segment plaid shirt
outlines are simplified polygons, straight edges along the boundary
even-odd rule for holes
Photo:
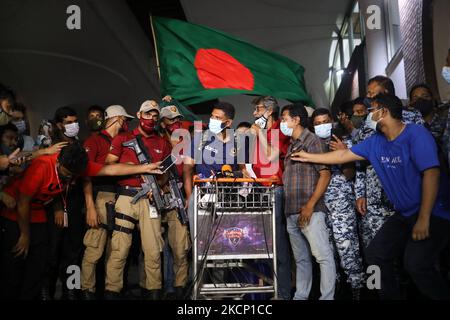
[[[319,178],[319,172],[322,170],[329,170],[328,166],[320,164],[313,164],[294,161],[290,160],[290,155],[295,152],[303,150],[309,153],[322,153],[326,152],[326,147],[319,137],[318,137],[305,128],[299,138],[291,141],[285,160],[285,170],[283,174],[285,207],[285,212],[287,216],[294,214],[298,214],[300,210],[308,201],[314,192]],[[314,212],[322,211],[327,212],[323,197],[315,204]]]

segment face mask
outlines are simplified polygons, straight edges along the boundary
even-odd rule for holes
[[[445,80],[450,84],[450,67],[446,66],[444,66],[442,70],[442,75]]]
[[[332,124],[330,123],[325,123],[327,124],[323,124],[315,126],[314,127],[315,133],[319,138],[326,139],[330,137],[331,136]]]
[[[43,135],[39,135],[36,141],[38,146],[48,147],[51,146],[52,142],[51,138],[47,136]]]
[[[360,128],[366,117],[367,116],[358,116],[354,115],[351,117],[351,121],[354,127],[358,129]]]
[[[366,119],[366,123],[367,127],[372,128],[370,129],[375,130],[377,129],[377,125],[378,123],[381,119],[377,121],[372,120],[373,114],[375,114],[377,112],[383,110],[381,109],[378,110],[374,112],[370,112]]]
[[[95,118],[88,121],[88,126],[91,131],[100,131],[103,127],[103,121],[101,119]]]
[[[363,103],[366,107],[367,108],[369,109],[372,108],[371,103],[373,100],[374,99],[366,97],[363,99]]]
[[[434,102],[431,100],[422,99],[420,98],[412,104],[412,108],[413,107],[421,112],[423,118],[429,115],[433,110],[434,106]]]
[[[290,128],[288,127],[286,122],[281,122],[280,125],[280,129],[282,133],[286,136],[292,136],[293,132],[293,128]]]
[[[69,124],[65,125],[65,130],[64,135],[65,135],[70,138],[73,138],[77,136],[79,132],[79,123],[77,122],[76,122]]]
[[[267,124],[268,119],[267,119],[264,115],[260,117],[255,120],[255,124],[258,125],[261,129],[265,129]]]
[[[169,134],[173,133],[176,130],[181,128],[181,123],[179,122],[175,122],[175,123],[168,125],[166,125],[166,129]]]
[[[148,134],[152,134],[155,130],[155,126],[156,124],[154,120],[152,119],[145,119],[141,118],[140,121],[140,126],[144,132]]]
[[[12,122],[12,124],[14,124],[17,128],[19,132],[19,134],[23,134],[26,130],[26,124],[24,120],[20,120],[18,121]]]
[[[211,118],[209,122],[209,129],[212,133],[217,134],[219,134],[225,127],[225,125],[220,120],[214,119]]]

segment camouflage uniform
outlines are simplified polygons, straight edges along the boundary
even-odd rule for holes
[[[355,208],[355,200],[353,188],[353,182],[348,180],[344,175],[340,166],[332,166],[332,176],[324,198],[327,207],[329,211],[328,220],[328,224],[332,235],[333,245],[338,254],[340,265],[344,271],[352,288],[356,289],[363,287],[363,280],[364,278],[361,255],[359,247],[358,226]],[[352,142],[348,139],[343,139],[350,149]]]
[[[357,164],[357,169],[355,183],[355,191],[356,199],[362,198],[366,198],[367,204],[367,212],[361,218],[360,231],[364,247],[367,248],[370,242],[381,228],[386,220],[395,213],[392,205],[386,195],[372,165],[366,161],[359,161]],[[424,121],[419,111],[415,110],[408,110],[404,109],[402,113],[403,123],[407,124],[409,123],[424,124]],[[356,135],[354,143],[356,144],[361,142],[373,135],[376,132],[370,128],[364,123]]]

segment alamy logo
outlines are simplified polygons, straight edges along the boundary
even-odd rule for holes
[[[370,291],[375,289],[380,290],[381,288],[381,271],[379,266],[375,265],[369,265],[367,269],[366,274],[370,274],[367,279],[366,283],[367,287]]]
[[[81,274],[80,267],[76,265],[71,265],[67,268],[66,272],[68,276],[67,280],[66,281],[66,285],[67,289],[71,290],[76,289],[81,289]]]
[[[69,16],[66,21],[66,25],[69,30],[81,30],[81,10],[79,6],[75,5],[69,5],[71,6],[67,7],[66,13],[70,15]]]

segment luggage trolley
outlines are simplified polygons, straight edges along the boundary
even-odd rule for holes
[[[243,299],[246,294],[265,293],[277,298],[277,282],[275,230],[275,196],[274,191],[276,179],[214,178],[216,179],[194,179],[194,217],[193,270],[194,274],[193,293],[193,299]],[[252,267],[251,262],[263,262],[271,268],[269,276]]]

